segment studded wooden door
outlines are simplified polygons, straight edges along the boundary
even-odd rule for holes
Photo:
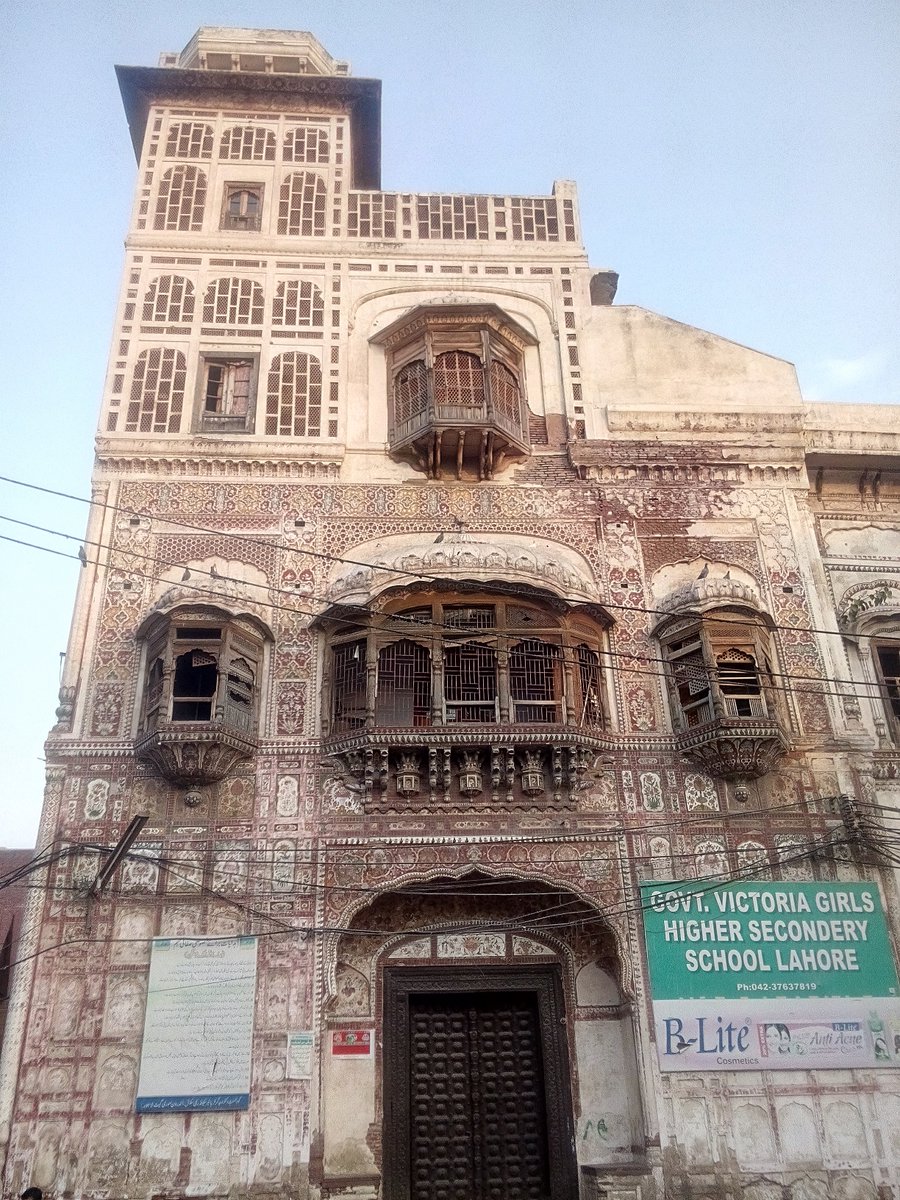
[[[550,1198],[544,1089],[537,1000],[533,994],[475,993],[467,995],[410,996],[410,1200],[546,1200]]]
[[[480,972],[476,991],[451,991],[447,985],[468,983],[457,974],[399,970],[386,980],[385,1065],[385,1196],[392,1200],[565,1200],[576,1195],[568,1084],[558,984],[550,975],[503,973],[491,988],[490,968]],[[509,989],[501,987],[508,979],[519,985]]]

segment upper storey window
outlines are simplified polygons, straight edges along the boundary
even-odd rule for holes
[[[262,324],[264,315],[264,296],[262,288],[257,282],[248,279],[226,277],[212,281],[207,288],[204,298],[203,322],[210,323],[244,326],[258,326]]]
[[[146,323],[187,324],[193,320],[195,303],[195,294],[192,282],[183,276],[175,275],[163,275],[151,282],[144,296],[142,308],[142,320]]]
[[[170,125],[166,145],[166,157],[197,159],[211,159],[213,146],[213,129],[209,125],[191,122],[183,122]]]
[[[289,131],[285,136],[283,147],[283,160],[287,162],[323,164],[329,162],[330,148],[328,133],[325,129],[307,126],[301,126]]]
[[[281,185],[280,194],[277,233],[304,236],[324,236],[326,229],[326,184],[320,176],[309,172],[300,172],[288,176]]]
[[[536,340],[493,305],[469,308],[446,306],[418,309],[372,340],[386,348],[389,383],[389,438],[393,455],[407,459],[433,477],[452,472],[458,477],[489,479],[509,460],[521,458],[529,452],[528,419],[524,388],[524,353]]]
[[[188,231],[193,232],[202,230],[207,184],[206,175],[197,167],[187,165],[170,168],[164,174],[160,182],[154,224],[154,230]]]
[[[712,775],[733,779],[749,778],[764,774],[787,748],[787,725],[783,716],[773,669],[773,655],[769,629],[753,614],[721,608],[678,618],[659,635],[668,663],[668,684],[674,725],[681,750]]]
[[[900,642],[887,642],[880,644],[876,642],[873,646],[873,659],[882,692],[885,714],[893,740],[900,743]]]
[[[179,351],[169,347],[148,349],[140,354],[135,364],[126,416],[125,431],[145,433],[177,433],[180,429],[186,377],[186,357]]]
[[[336,734],[365,728],[491,725],[603,727],[601,631],[584,618],[562,617],[538,605],[485,598],[461,603],[439,599],[398,609],[390,614],[373,618],[368,629],[335,634],[332,643],[331,686],[331,731]]]
[[[222,160],[243,161],[274,161],[276,140],[272,130],[257,126],[245,126],[226,129],[221,138],[219,155]]]
[[[263,184],[225,184],[221,228],[229,230],[237,230],[258,231],[261,226],[263,199]]]
[[[324,319],[324,306],[322,292],[313,282],[301,280],[292,280],[277,285],[273,307],[272,322],[274,326],[291,327],[322,328]]]

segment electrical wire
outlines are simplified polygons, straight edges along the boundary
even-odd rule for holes
[[[787,695],[809,694],[820,697],[824,695],[846,698],[849,689],[871,689],[872,694],[861,697],[868,700],[881,699],[882,690],[880,682],[820,675],[805,675],[767,670],[768,686]],[[666,669],[661,671],[603,663],[604,669],[670,681],[670,660],[636,651],[626,651],[597,648],[598,658],[622,658],[632,661],[661,663]],[[432,629],[456,634],[469,633],[471,639],[504,632],[500,630],[461,631],[454,627],[405,618],[419,635]],[[66,553],[36,544],[0,535],[1,540],[78,561],[83,565],[105,566],[100,560]],[[220,582],[235,583],[293,595],[288,589],[275,589],[263,584],[242,581],[195,567],[191,573],[201,574]],[[265,601],[266,607],[294,615],[320,618],[323,614],[310,609]],[[183,581],[177,586],[222,604],[223,597],[220,592]],[[142,571],[135,567],[116,566],[107,568],[155,583],[164,582],[161,578]],[[577,668],[582,665],[573,648],[553,645],[558,651],[557,660]],[[0,515],[0,520],[6,520],[73,541],[80,541],[74,536]],[[327,620],[354,628],[359,625],[360,617],[342,617],[331,614]],[[718,671],[697,663],[695,672],[709,681],[718,678]],[[79,544],[96,546],[116,554],[129,554],[133,552],[116,550],[105,544],[86,539]],[[775,679],[810,683],[811,687],[789,687]],[[404,620],[402,614],[391,614],[390,621]],[[731,620],[723,624],[737,624]]]
[[[152,521],[154,515],[101,501],[89,499],[0,474],[0,481],[5,483],[121,514]],[[281,542],[266,539],[264,543],[274,549],[284,550],[333,563],[372,568],[376,565],[370,562],[301,547],[289,546]],[[196,532],[259,544],[263,540],[258,536],[213,529],[170,517],[157,517],[164,523]],[[604,601],[599,605],[604,608],[644,613],[648,615],[669,616],[674,615],[668,610]],[[446,576],[441,574],[406,570],[401,568],[391,568],[392,573],[406,576],[417,581],[446,582]],[[771,627],[793,633],[802,632],[818,633],[833,636],[843,636],[840,630],[806,626],[801,628],[773,623]],[[497,588],[498,593],[508,588],[509,594],[527,597],[530,593],[514,584],[501,584]],[[705,618],[711,621],[724,620],[713,615]],[[858,635],[862,637],[878,637],[881,641],[881,635]],[[57,534],[75,539],[74,535]],[[116,553],[129,553],[111,549]]]

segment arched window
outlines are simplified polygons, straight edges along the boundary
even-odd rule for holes
[[[302,280],[293,280],[278,284],[273,305],[273,326],[322,328],[324,320],[324,308],[322,292],[313,282]]]
[[[212,281],[207,288],[204,298],[203,313],[203,322],[210,324],[245,325],[262,325],[264,318],[264,297],[262,288],[255,280],[225,277]]]
[[[725,702],[725,710],[728,715],[752,717],[765,715],[765,708],[761,698],[761,687],[755,656],[750,652],[734,647],[716,654],[716,672],[720,689]]]
[[[195,159],[211,159],[213,144],[213,131],[210,125],[191,122],[180,122],[169,126],[165,153],[167,157]]]
[[[320,362],[311,355],[301,352],[289,352],[274,357],[268,375],[265,434],[293,437],[319,437],[321,433],[322,403],[322,374]]]
[[[308,163],[328,163],[330,151],[328,133],[323,127],[301,126],[288,131],[284,138],[283,157],[285,162]]]
[[[275,135],[272,130],[257,126],[238,126],[224,130],[221,138],[219,156],[222,160],[260,161],[273,161],[275,157]]]
[[[180,352],[171,348],[153,348],[140,354],[135,364],[126,416],[125,432],[160,433],[178,433],[180,428],[186,376],[185,356]]]
[[[191,281],[179,275],[163,275],[151,282],[144,296],[142,311],[142,321],[147,322],[177,324],[185,324],[193,321],[195,298],[194,287]]]
[[[177,166],[166,170],[160,182],[154,224],[155,230],[188,231],[198,231],[202,230],[207,181],[204,172],[193,166]]]
[[[460,351],[449,351],[436,357],[434,367],[434,393],[436,409],[441,418],[450,419],[458,415],[468,416],[472,410],[485,409],[485,386],[483,365],[477,355]]]
[[[318,175],[308,172],[289,175],[281,184],[277,233],[304,236],[324,236],[326,229],[326,188],[324,180]]]

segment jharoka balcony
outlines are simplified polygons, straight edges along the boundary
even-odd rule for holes
[[[608,749],[608,739],[599,736],[601,731],[569,726],[499,725],[468,725],[419,728],[385,728],[334,735],[325,741],[324,751],[362,792],[367,813],[466,811],[491,808],[569,810],[575,808],[578,794],[586,785],[586,776],[599,753]]]

